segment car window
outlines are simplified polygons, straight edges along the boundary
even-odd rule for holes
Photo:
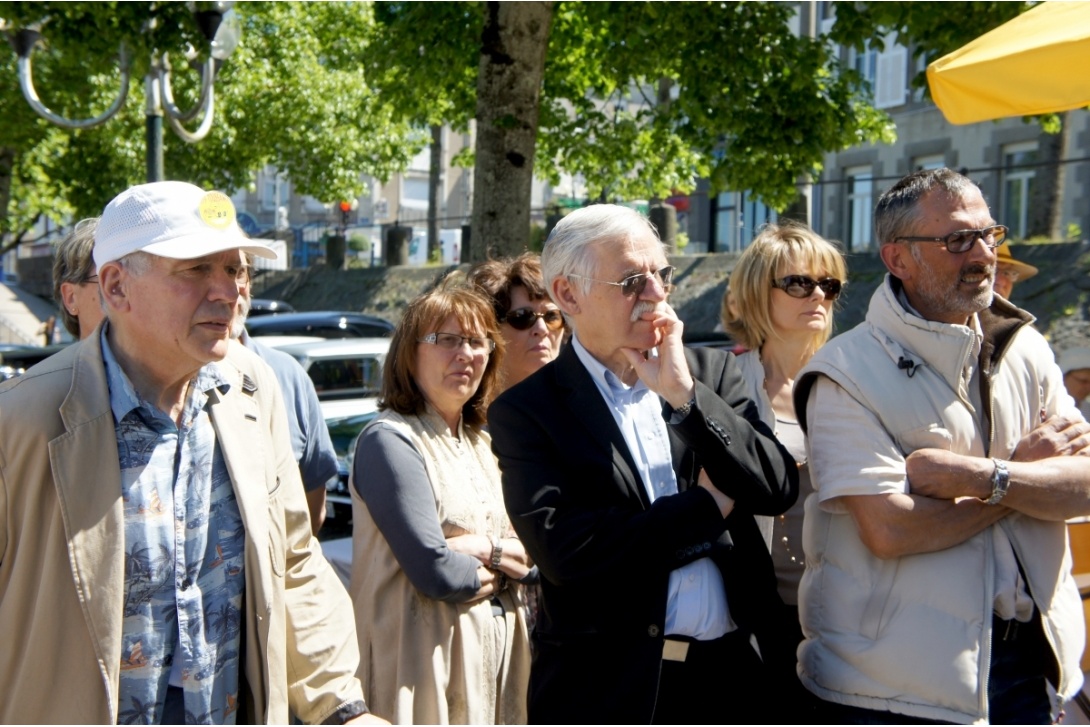
[[[315,387],[320,399],[333,395],[341,395],[359,397],[378,396],[381,386],[382,366],[378,359],[368,356],[352,356],[354,357],[320,359],[313,361],[308,369],[308,373]]]

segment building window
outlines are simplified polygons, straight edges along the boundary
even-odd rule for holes
[[[720,252],[734,252],[738,250],[738,237],[737,194],[732,192],[720,193],[716,198],[714,234],[714,250]]]
[[[742,193],[742,215],[739,222],[740,248],[744,248],[748,246],[763,225],[769,222],[777,222],[777,212],[747,193]]]
[[[945,158],[943,154],[936,154],[934,155],[927,155],[916,157],[913,161],[913,170],[929,170],[943,168],[945,165]]]
[[[873,212],[873,173],[870,166],[850,167],[845,172],[848,207],[848,225],[847,246],[848,250],[861,250],[869,248],[872,244],[873,232],[872,216]]]
[[[288,187],[289,181],[283,177],[273,168],[268,168],[263,174],[263,183],[261,189],[261,205],[264,210],[276,211],[280,206],[287,204],[290,194]]]
[[[1010,233],[1014,238],[1024,239],[1028,236],[1029,222],[1029,211],[1036,183],[1036,168],[1029,166],[1038,160],[1038,146],[1036,142],[1025,142],[1003,146],[1003,169],[1002,204],[1003,218],[1000,222],[1010,227]]]
[[[867,43],[865,47],[864,51],[860,52],[850,47],[848,59],[849,66],[859,73],[862,78],[873,91],[877,75],[877,62],[878,52]]]
[[[763,224],[777,221],[777,212],[746,192],[728,192],[719,194],[716,198],[714,242],[714,251],[725,252],[737,252],[747,247]]]

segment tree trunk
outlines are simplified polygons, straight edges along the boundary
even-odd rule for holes
[[[474,191],[469,261],[476,262],[492,256],[516,255],[528,247],[530,232],[530,206],[534,158],[545,60],[553,9],[553,2],[488,2],[482,38],[476,113],[477,127]]]
[[[15,150],[7,147],[0,147],[0,212],[3,216],[3,221],[0,225],[0,234],[10,230],[10,221],[7,217],[9,210],[15,155]]]
[[[1065,166],[1063,162],[1069,144],[1070,136],[1069,111],[1059,114],[1062,126],[1060,131],[1055,134],[1042,133],[1039,138],[1039,147],[1038,160],[1046,164],[1037,168],[1027,223],[1027,237],[1044,236],[1053,241],[1066,239],[1062,221],[1063,196],[1065,177]]]
[[[431,125],[430,129],[431,133],[428,196],[427,238],[428,260],[441,262],[442,258],[439,229],[439,198],[440,176],[442,161],[442,127],[438,125]]]

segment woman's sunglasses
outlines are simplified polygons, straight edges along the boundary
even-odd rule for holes
[[[549,331],[555,331],[563,327],[563,316],[560,310],[553,309],[543,312],[537,312],[527,308],[520,308],[508,312],[501,322],[505,322],[513,328],[520,331],[529,329],[535,324],[537,319],[541,317]]]
[[[832,301],[837,299],[841,292],[844,284],[836,278],[825,278],[817,281],[809,277],[800,275],[791,275],[772,282],[772,287],[780,289],[792,297],[802,299],[810,297],[816,288],[820,288],[823,292],[826,299]]]

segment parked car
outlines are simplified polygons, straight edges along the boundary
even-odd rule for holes
[[[322,530],[323,539],[336,538],[351,534],[352,508],[349,479],[357,441],[362,430],[375,419],[378,414],[377,406],[373,406],[368,412],[328,417],[326,422],[337,458],[338,475],[327,483],[327,518]]]
[[[251,301],[250,317],[256,317],[296,312],[294,307],[286,301],[271,299],[253,298]]]
[[[312,380],[319,399],[323,403],[334,400],[368,399],[378,397],[381,387],[382,367],[389,349],[390,338],[354,338],[341,340],[328,340],[279,346],[278,349],[290,355],[300,362]]]
[[[338,476],[327,483],[327,519],[321,531],[322,540],[350,535],[352,518],[349,485],[350,462],[358,435],[377,415],[377,398],[381,390],[382,368],[391,343],[389,338],[355,338],[339,340],[322,340],[276,346],[298,360],[314,383],[327,427],[337,456]]]
[[[12,346],[5,344],[0,352],[0,381],[20,375],[27,369],[71,345],[71,342],[46,346],[28,346],[18,345]]]
[[[390,321],[374,316],[351,312],[320,311],[316,312],[297,312],[260,316],[247,322],[247,329],[251,336],[282,335],[316,336],[328,339],[383,337],[387,338],[391,337],[395,326]]]

